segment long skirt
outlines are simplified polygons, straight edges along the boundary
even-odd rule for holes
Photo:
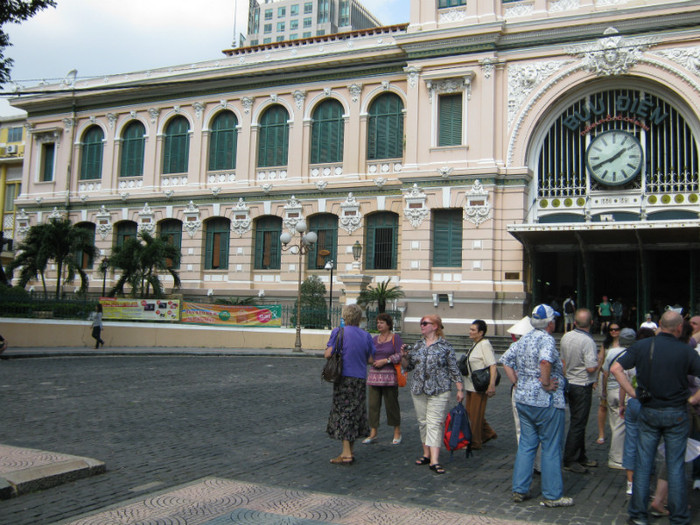
[[[353,442],[359,437],[369,436],[370,430],[367,418],[366,403],[366,379],[343,376],[340,382],[334,385],[332,406],[327,425],[327,433],[331,438]]]

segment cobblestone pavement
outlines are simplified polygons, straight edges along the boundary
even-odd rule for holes
[[[3,360],[0,364],[0,402],[3,408],[0,444],[94,458],[106,463],[106,473],[0,502],[0,525],[38,525],[74,521],[110,507],[124,508],[153,498],[154,493],[171,495],[158,501],[177,502],[174,492],[214,480],[235,487],[252,483],[293,495],[287,501],[323,496],[345,505],[363,503],[384,511],[385,518],[373,523],[403,523],[388,518],[407,508],[426,513],[449,513],[453,523],[490,523],[515,522],[572,524],[625,523],[624,473],[599,466],[586,476],[564,472],[565,493],[577,501],[573,508],[547,509],[538,505],[539,481],[535,477],[533,499],[521,504],[510,503],[510,483],[516,445],[506,379],[488,405],[487,418],[500,436],[468,459],[458,452],[452,460],[443,452],[442,461],[449,472],[442,477],[412,463],[421,451],[410,395],[407,389],[400,389],[404,440],[400,446],[390,446],[391,430],[383,425],[377,445],[356,445],[356,463],[349,467],[329,465],[328,460],[338,454],[341,446],[324,434],[332,387],[320,380],[321,359],[305,357],[110,356]],[[589,456],[606,465],[607,448],[595,445],[595,410],[588,427]],[[183,519],[157,523],[270,523],[278,521],[212,520],[206,522]],[[274,507],[245,507],[238,511],[280,514],[290,503]],[[322,520],[313,514],[304,521],[289,521],[284,523],[360,523],[336,520],[330,515]],[[694,520],[700,520],[700,492],[690,496]],[[116,521],[112,523],[135,523],[139,521]]]

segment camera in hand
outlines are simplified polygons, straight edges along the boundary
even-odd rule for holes
[[[652,397],[651,393],[643,386],[639,385],[635,390],[636,398],[640,403],[645,404],[651,401]]]

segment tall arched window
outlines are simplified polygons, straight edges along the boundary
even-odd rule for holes
[[[217,217],[208,220],[205,224],[205,253],[204,270],[220,270],[228,268],[229,245],[230,231],[230,220],[222,217]]]
[[[124,128],[122,135],[120,167],[120,177],[139,177],[143,175],[145,139],[145,127],[140,121],[133,121]]]
[[[402,158],[404,137],[403,122],[403,104],[400,98],[392,93],[384,93],[376,98],[369,107],[367,156],[369,160]]]
[[[189,122],[184,116],[177,116],[170,121],[165,129],[163,165],[163,173],[166,174],[187,172],[189,152]]]
[[[234,169],[236,165],[237,131],[237,119],[234,113],[230,111],[222,111],[212,120],[209,147],[209,170],[219,170]]]
[[[258,167],[286,166],[288,157],[288,141],[289,137],[288,114],[285,108],[280,105],[273,105],[264,112],[260,119],[258,143]]]
[[[396,269],[397,265],[398,223],[398,218],[397,214],[390,212],[378,212],[368,216],[367,219],[365,246],[366,246],[365,267],[370,270],[389,269]]]
[[[433,266],[438,267],[462,267],[462,251],[463,217],[464,211],[461,207],[457,209],[437,209],[432,211],[433,247]]]
[[[316,107],[312,115],[311,164],[339,162],[343,160],[344,126],[343,111],[343,106],[336,100],[330,99],[323,102]]]
[[[92,268],[94,262],[92,257],[86,251],[81,251],[75,254],[78,267],[83,270]],[[83,229],[88,232],[91,238],[91,244],[94,246],[95,233],[96,229],[95,224],[91,223],[83,222],[82,223],[78,223],[74,226],[77,228]]]
[[[137,226],[136,222],[132,221],[121,221],[115,225],[115,246],[122,246],[127,239],[137,237]]]
[[[159,237],[163,239],[176,248],[179,253],[181,251],[182,237],[182,221],[175,219],[165,219],[159,223]],[[169,268],[176,269],[180,268],[179,260],[176,264],[173,260],[168,260],[167,263]]]
[[[315,232],[318,237],[317,242],[310,248],[308,259],[308,269],[323,269],[327,260],[334,261],[337,268],[337,241],[338,217],[333,214],[325,213],[314,215],[309,219],[309,231]],[[325,250],[331,253],[326,256],[320,254]]]
[[[97,125],[93,125],[87,129],[83,135],[81,147],[81,161],[80,180],[101,179],[103,151],[103,144],[104,134],[101,128]]]
[[[254,269],[281,269],[281,245],[280,236],[282,232],[282,218],[274,216],[266,216],[258,218],[255,222],[255,252]]]

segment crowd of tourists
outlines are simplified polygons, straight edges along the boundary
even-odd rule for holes
[[[543,507],[566,507],[574,504],[573,499],[564,495],[563,470],[583,475],[599,465],[587,456],[586,429],[595,392],[598,400],[598,445],[605,445],[605,421],[611,426],[607,467],[626,471],[626,491],[629,496],[629,524],[647,524],[649,516],[670,516],[672,523],[690,523],[685,465],[687,449],[700,455],[700,315],[686,319],[675,309],[668,309],[659,319],[655,329],[643,324],[636,330],[623,326],[617,315],[605,316],[605,339],[599,349],[592,335],[594,314],[584,307],[566,313],[567,330],[558,346],[553,336],[560,313],[547,304],[540,304],[512,333],[519,336],[499,360],[513,385],[511,391],[518,447],[513,469],[512,498],[516,504],[532,497],[530,490],[534,474],[540,474]],[[406,345],[393,330],[393,319],[385,313],[377,317],[378,335],[372,337],[358,326],[363,313],[355,304],[343,308],[344,325],[332,331],[326,351],[327,358],[339,351],[338,338],[342,338],[343,376],[334,383],[332,407],[326,433],[343,443],[342,451],[331,463],[349,465],[355,461],[353,445],[357,439],[368,445],[377,441],[382,403],[385,408],[387,424],[394,429],[392,446],[402,443],[398,389],[403,372],[410,372],[409,386],[420,433],[422,454],[414,463],[427,466],[436,474],[446,473],[439,461],[446,415],[455,386],[457,403],[465,403],[471,428],[471,448],[477,450],[498,435],[485,419],[488,399],[495,394],[499,375],[494,351],[486,336],[488,329],[484,320],[473,320],[468,333],[474,344],[459,363],[453,346],[445,339],[443,322],[438,315],[425,315],[420,322],[421,338],[413,345]],[[700,456],[692,462],[693,488],[700,490]],[[652,479],[657,478],[654,500],[648,505]],[[569,411],[569,425],[566,431],[566,407]]]

